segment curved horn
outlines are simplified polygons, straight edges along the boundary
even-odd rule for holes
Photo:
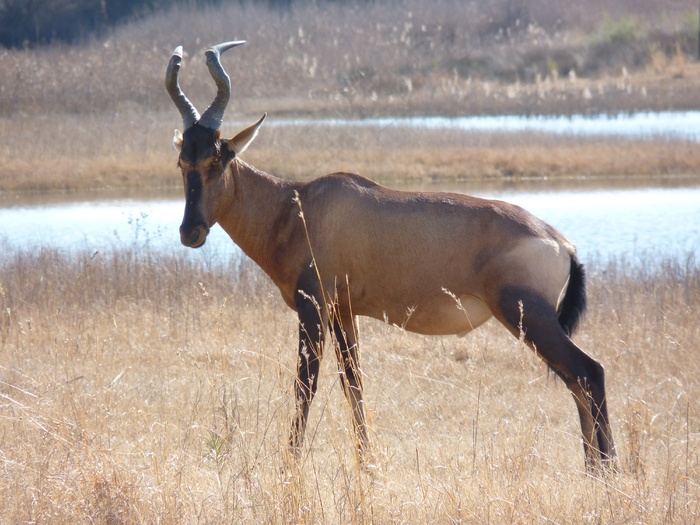
[[[245,43],[245,41],[234,41],[219,44],[210,48],[206,51],[207,65],[211,75],[217,86],[217,94],[214,100],[203,114],[199,122],[203,126],[212,129],[217,130],[221,127],[225,110],[230,98],[230,80],[220,63],[220,55],[227,50]]]
[[[185,130],[186,130],[196,123],[200,117],[197,110],[184,94],[180,88],[178,81],[179,72],[181,66],[183,50],[182,46],[178,46],[174,50],[169,62],[166,72],[165,83],[166,88],[177,108],[182,116]]]

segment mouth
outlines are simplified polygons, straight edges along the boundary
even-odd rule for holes
[[[205,244],[209,231],[209,229],[203,226],[198,226],[189,231],[180,229],[180,239],[182,244],[187,247],[194,248],[199,248]]]

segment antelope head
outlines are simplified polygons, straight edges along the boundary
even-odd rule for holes
[[[266,115],[230,139],[222,139],[220,130],[225,110],[230,98],[230,80],[220,61],[221,54],[231,48],[241,45],[246,41],[233,41],[216,45],[205,51],[207,67],[217,87],[217,93],[213,101],[201,116],[180,88],[178,78],[182,60],[183,48],[179,45],[173,52],[166,71],[165,86],[183,119],[184,133],[176,130],[173,142],[175,147],[179,151],[178,166],[182,172],[186,201],[183,221],[180,227],[180,237],[183,245],[195,248],[203,245],[210,230],[227,204],[224,195],[233,195],[231,191],[223,191],[232,182],[227,175],[228,168],[237,156],[241,154],[255,137]]]

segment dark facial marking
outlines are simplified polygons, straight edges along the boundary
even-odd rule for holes
[[[220,145],[218,132],[202,126],[195,124],[184,132],[183,137],[183,143],[180,158],[185,162],[192,164],[196,163],[210,157],[220,158]]]
[[[186,200],[183,220],[180,228],[181,232],[189,232],[201,226],[208,228],[201,210],[201,200],[203,189],[202,177],[197,170],[190,170],[186,176]]]
[[[186,208],[195,206],[201,197],[203,184],[202,183],[202,178],[199,172],[195,170],[190,170],[186,176]]]

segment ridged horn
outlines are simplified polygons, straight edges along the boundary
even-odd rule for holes
[[[199,124],[205,127],[216,130],[220,129],[223,121],[224,113],[230,98],[230,80],[228,76],[221,65],[220,59],[220,55],[229,49],[244,44],[246,41],[232,41],[219,44],[210,48],[206,52],[207,66],[214,81],[217,86],[217,94],[214,100],[202,115]]]
[[[183,119],[183,124],[186,131],[200,119],[199,113],[193,105],[184,94],[180,88],[178,80],[182,59],[183,49],[181,45],[174,49],[166,71],[165,84],[167,90],[180,113]]]

